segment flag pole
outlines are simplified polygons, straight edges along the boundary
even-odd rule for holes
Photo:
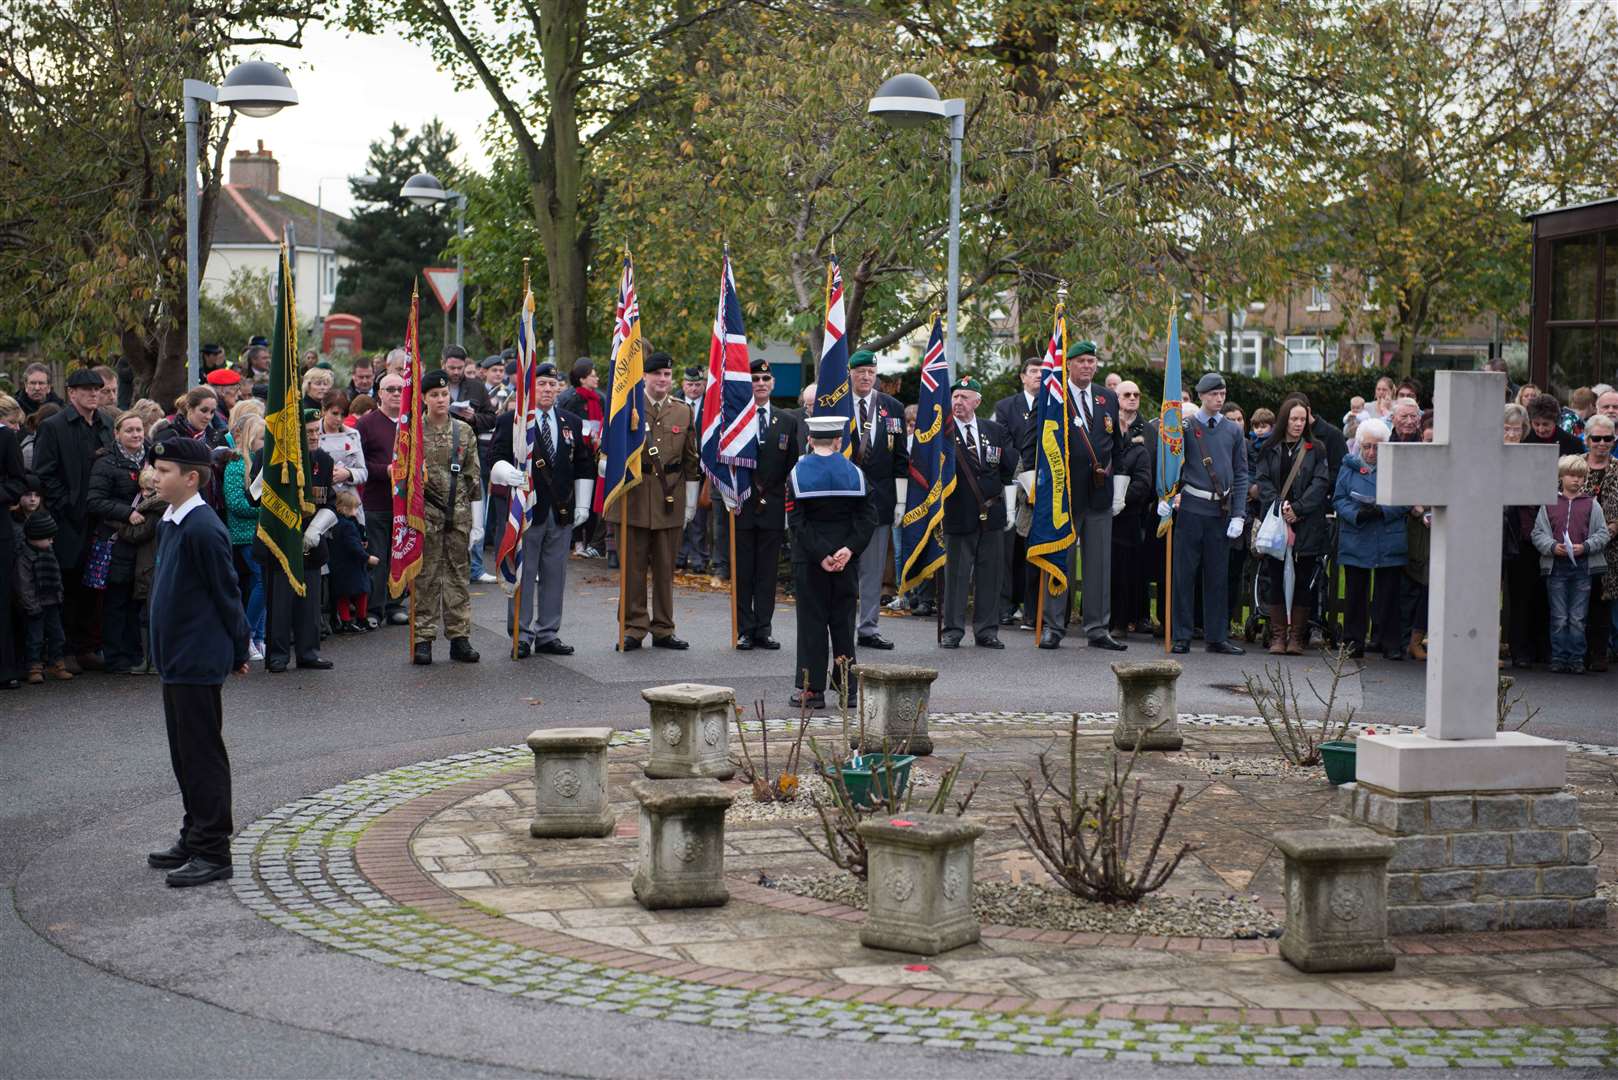
[[[739,511],[732,511],[728,514],[729,582],[729,597],[732,643],[733,647],[738,639],[738,609],[737,586],[736,533]],[[755,568],[755,573],[761,572],[759,568]]]
[[[413,578],[409,585],[409,631],[407,639],[407,654],[413,661],[415,649],[416,603],[416,586]]]
[[[1164,594],[1160,601],[1163,611],[1164,641],[1165,655],[1171,651],[1172,612],[1172,558],[1173,536],[1173,519],[1171,514],[1165,532],[1165,565]]]
[[[625,642],[627,609],[627,586],[630,545],[627,520],[628,514],[628,494],[626,490],[619,496],[620,514],[618,542],[620,565],[620,598],[618,616],[618,640],[614,648],[621,651]]]
[[[1038,595],[1036,599],[1035,635],[1036,648],[1042,638],[1043,632],[1043,600],[1048,587],[1048,571],[1042,569],[1040,573]]]
[[[518,657],[518,647],[523,610],[522,603],[522,582],[523,574],[518,570],[512,602],[511,659],[515,661]],[[526,304],[526,298],[530,283],[530,275],[529,271],[530,257],[524,257],[522,261],[523,265],[523,303]],[[522,540],[519,536],[515,548],[515,557],[520,567]],[[525,373],[521,370],[521,358],[519,358],[518,380],[521,385]],[[515,436],[515,426],[520,418],[513,414],[513,433]],[[529,404],[525,394],[524,406],[525,411]],[[534,348],[534,344],[529,342],[530,349]],[[526,513],[522,517],[526,525]]]

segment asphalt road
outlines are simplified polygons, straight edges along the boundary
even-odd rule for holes
[[[168,891],[143,854],[170,841],[179,816],[154,679],[91,677],[0,696],[0,1034],[0,1076],[215,1076],[801,1076],[816,1072],[869,1076],[1073,1076],[1074,1063],[773,1039],[512,1000],[344,956],[276,928],[241,907],[226,887]],[[741,654],[728,649],[728,610],[722,593],[678,592],[679,632],[693,643],[690,652],[613,653],[616,588],[599,564],[574,564],[564,636],[580,649],[571,659],[505,660],[500,598],[492,587],[475,599],[481,665],[457,665],[409,666],[403,629],[326,643],[336,670],[233,678],[226,690],[227,742],[232,755],[238,827],[295,798],[365,773],[476,748],[514,743],[535,727],[579,723],[644,724],[643,686],[694,680],[733,686],[744,703],[762,696],[773,715],[785,714],[793,664],[791,608],[782,607],[775,631],[787,650]],[[1115,703],[1108,655],[1071,642],[1056,654],[1038,652],[1028,634],[1007,631],[1008,650],[936,650],[931,621],[897,618],[882,623],[900,649],[873,659],[939,664],[934,711],[1107,709]],[[1532,731],[1595,741],[1613,741],[1613,681],[1530,675],[1521,685],[1543,710]],[[1366,719],[1418,723],[1423,694],[1421,666],[1374,664],[1342,694]],[[1250,705],[1234,689],[1261,661],[1191,653],[1179,688],[1182,712],[1249,713]],[[1084,1076],[1210,1073],[1237,1078],[1247,1071],[1086,1065]],[[1122,658],[1160,657],[1162,649],[1137,640]],[[1297,671],[1322,679],[1319,661],[1291,661]]]

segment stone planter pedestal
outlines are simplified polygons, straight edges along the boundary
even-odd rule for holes
[[[632,881],[633,894],[644,909],[723,906],[730,898],[724,883],[724,818],[733,796],[713,780],[638,781],[630,786],[640,805],[638,865]]]
[[[526,740],[535,757],[535,814],[529,830],[532,837],[601,837],[611,835],[615,820],[608,801],[607,750],[613,729],[609,727],[579,727],[535,730]]]
[[[712,778],[728,781],[737,771],[730,758],[729,733],[735,705],[734,690],[727,687],[700,684],[682,683],[643,689],[642,696],[650,705],[651,752],[643,772],[650,778],[676,779]]]
[[[884,738],[888,741],[887,752],[923,756],[932,754],[934,744],[928,732],[928,702],[931,684],[939,677],[937,669],[918,666],[874,664],[854,665],[853,674],[857,677],[860,697],[857,715],[864,720],[864,738],[861,742],[857,728],[854,733],[853,744],[863,753],[884,752]]]
[[[1183,747],[1183,739],[1178,730],[1176,684],[1183,668],[1177,661],[1159,660],[1142,662],[1111,664],[1119,689],[1118,706],[1119,719],[1113,733],[1114,746],[1123,750],[1135,750],[1138,740],[1142,751],[1177,751]]]
[[[1284,931],[1279,944],[1282,957],[1303,972],[1392,971],[1396,960],[1388,941],[1386,865],[1394,853],[1394,842],[1364,829],[1329,829],[1280,832],[1272,839],[1285,858],[1285,890],[1287,909]]]
[[[985,829],[977,820],[948,815],[911,814],[866,820],[857,826],[868,852],[868,918],[858,935],[864,946],[933,956],[980,940],[980,928],[972,910],[975,841]]]

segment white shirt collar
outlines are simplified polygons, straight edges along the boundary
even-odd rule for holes
[[[1038,391],[1031,393],[1025,390],[1023,394],[1026,403],[1029,408],[1033,408],[1038,399],[1039,395]]]
[[[162,521],[179,525],[190,512],[200,506],[206,505],[200,492],[191,496],[188,500],[176,507],[172,506],[166,509],[162,517]]]

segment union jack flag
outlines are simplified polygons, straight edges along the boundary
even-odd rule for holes
[[[758,453],[757,425],[758,411],[752,395],[749,351],[727,246],[723,258],[720,293],[711,340],[708,379],[702,409],[701,459],[704,470],[732,505],[738,506],[748,498]]]
[[[1070,416],[1066,366],[1067,336],[1064,302],[1059,299],[1055,309],[1052,333],[1041,367],[1042,387],[1036,413],[1034,490],[1031,497],[1032,520],[1027,540],[1027,561],[1045,571],[1050,595],[1057,596],[1067,589],[1069,550],[1076,545],[1076,528],[1072,518],[1068,436]]]
[[[535,298],[529,288],[525,293],[517,334],[517,369],[514,381],[513,402],[513,463],[526,479],[530,476],[533,452],[538,440],[537,422],[538,414],[535,391],[537,365],[534,332]],[[533,498],[531,485],[527,482],[511,491],[507,528],[502,535],[498,555],[498,564],[502,587],[507,595],[514,595],[521,578],[523,538],[531,519]]]
[[[942,322],[936,311],[921,371],[921,384],[913,443],[910,451],[906,505],[901,520],[902,549],[906,553],[899,588],[904,593],[922,584],[944,564],[943,524],[944,504],[956,486],[949,381]]]
[[[613,331],[611,388],[603,439],[603,450],[606,462],[604,477],[605,491],[603,512],[642,480],[642,453],[645,441],[642,339],[632,260],[626,244]]]
[[[821,356],[816,373],[816,399],[814,411],[815,416],[840,415],[846,419],[848,432],[842,449],[845,456],[852,456],[855,440],[852,436],[854,427],[853,402],[848,364],[849,354],[846,339],[846,322],[843,299],[843,282],[838,261],[834,255],[828,264],[826,294],[826,315]]]

